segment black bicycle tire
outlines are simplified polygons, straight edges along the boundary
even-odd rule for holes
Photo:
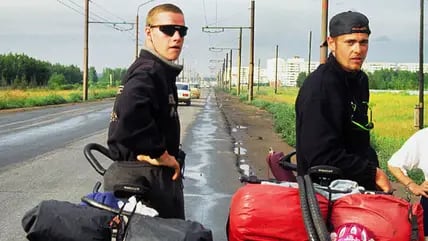
[[[319,241],[316,230],[313,223],[307,201],[307,196],[305,188],[305,182],[302,176],[297,176],[296,178],[298,185],[299,196],[301,209],[304,223],[305,229],[308,235],[309,241]]]
[[[310,212],[311,218],[320,241],[331,241],[330,235],[327,228],[326,224],[323,218],[322,217],[320,209],[313,184],[311,179],[309,175],[305,175],[304,177],[304,181],[307,194],[307,200]]]

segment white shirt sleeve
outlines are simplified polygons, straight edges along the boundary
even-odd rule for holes
[[[428,128],[424,129],[420,130],[410,137],[397,152],[394,153],[388,162],[390,166],[398,167],[402,170],[405,175],[407,175],[407,171],[412,169],[421,168],[424,173],[426,177],[428,173]]]

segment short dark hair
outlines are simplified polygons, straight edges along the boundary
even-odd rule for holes
[[[181,14],[183,15],[183,13],[181,9],[177,6],[173,4],[162,4],[154,7],[150,10],[149,11],[146,18],[146,26],[154,25],[153,24],[153,17],[162,12],[169,12]]]

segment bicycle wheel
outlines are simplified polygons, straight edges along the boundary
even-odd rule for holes
[[[297,176],[296,179],[298,184],[299,196],[303,219],[305,228],[308,235],[310,241],[319,241],[316,230],[313,223],[308,205],[307,199],[307,195],[305,186],[305,182],[302,176]]]
[[[313,223],[318,236],[320,241],[331,241],[329,232],[328,231],[325,222],[322,217],[315,191],[312,181],[309,175],[305,175],[304,178],[305,187],[307,195],[307,200],[311,217]]]

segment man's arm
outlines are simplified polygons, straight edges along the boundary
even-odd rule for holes
[[[428,189],[428,182],[426,181],[421,184],[421,185],[416,184],[411,178],[404,174],[400,167],[396,167],[389,165],[388,164],[388,168],[392,175],[401,183],[415,195],[419,196],[420,195],[421,195],[428,198],[428,193],[427,195]]]
[[[428,197],[426,193],[428,190],[428,182],[426,181],[419,185],[418,185],[407,175],[407,171],[418,167],[420,161],[419,151],[421,147],[418,141],[417,134],[415,134],[409,138],[398,151],[395,152],[388,161],[388,168],[391,173],[397,180],[408,188],[413,194]]]
[[[376,168],[376,176],[375,180],[377,188],[383,191],[388,193],[393,191],[391,183],[388,178],[388,177],[382,169],[378,168]]]

